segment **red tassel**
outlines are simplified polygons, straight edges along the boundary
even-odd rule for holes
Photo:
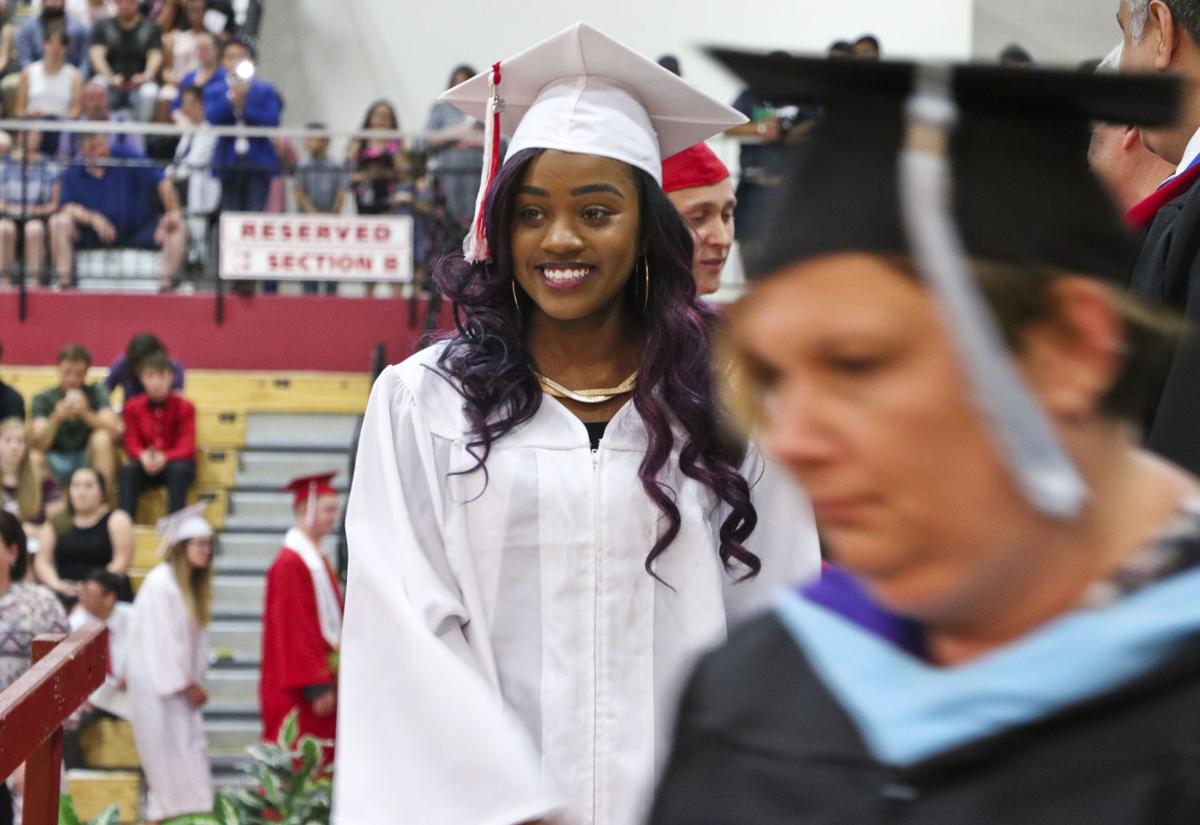
[[[492,120],[487,125],[484,152],[484,166],[480,189],[477,198],[475,214],[471,231],[464,243],[464,254],[468,261],[477,262],[491,260],[490,246],[486,234],[486,205],[487,197],[500,166],[501,121],[500,115],[504,104],[499,94],[501,78],[500,62],[492,66],[491,93],[488,106]]]

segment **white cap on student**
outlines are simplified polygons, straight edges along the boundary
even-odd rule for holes
[[[156,526],[157,531],[163,538],[158,550],[159,557],[165,555],[168,549],[178,543],[193,538],[213,535],[213,529],[203,517],[208,505],[208,501],[202,501],[181,509],[159,519]]]
[[[747,121],[742,114],[700,91],[676,75],[581,21],[445,92],[440,98],[485,123],[484,167],[473,226],[463,245],[467,260],[478,261],[491,257],[483,227],[483,206],[499,165],[500,135],[510,136],[509,157],[528,148],[541,148],[613,158],[639,168],[661,183],[663,159]]]

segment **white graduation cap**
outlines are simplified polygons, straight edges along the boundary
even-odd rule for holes
[[[181,509],[159,519],[156,526],[157,532],[162,535],[162,541],[158,549],[158,556],[163,557],[169,548],[180,542],[193,538],[213,535],[213,530],[203,516],[208,506],[208,501],[202,501]]]
[[[483,206],[499,165],[500,135],[510,136],[509,155],[534,147],[614,158],[643,170],[661,183],[661,160],[747,121],[742,114],[698,90],[673,73],[581,21],[445,92],[440,98],[485,124],[484,165],[473,225],[463,245],[468,261],[486,260],[491,257],[483,227]]]

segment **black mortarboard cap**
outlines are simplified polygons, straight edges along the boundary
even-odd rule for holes
[[[1075,518],[1088,499],[1087,485],[1056,438],[1048,418],[1009,359],[999,331],[970,272],[972,258],[1051,268],[1119,280],[1126,278],[1137,250],[1112,201],[1088,168],[1087,149],[1093,119],[1148,126],[1173,122],[1180,88],[1175,79],[992,67],[848,62],[715,50],[711,53],[744,80],[753,92],[777,102],[819,104],[824,118],[807,142],[796,150],[793,168],[773,196],[762,247],[749,263],[750,277],[766,275],[795,262],[840,252],[911,255],[938,302],[964,364],[977,401],[1023,494],[1040,511],[1055,518]]]
[[[961,65],[947,69],[959,113],[950,144],[953,213],[966,250],[972,257],[1042,264],[1114,279],[1126,278],[1137,250],[1111,199],[1087,166],[1091,120],[1151,126],[1174,121],[1180,85],[1173,78]],[[826,114],[810,138],[796,148],[794,165],[783,188],[776,190],[760,253],[749,262],[750,277],[759,277],[789,263],[838,251],[902,253],[909,249],[898,188],[898,160],[906,139],[906,107],[913,91],[917,64],[900,62],[848,62],[713,49],[711,54],[741,78],[753,92],[778,103],[819,104]]]

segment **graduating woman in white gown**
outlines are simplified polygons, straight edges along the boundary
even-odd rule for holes
[[[455,305],[458,334],[385,371],[374,387],[362,432],[347,520],[350,566],[342,651],[334,818],[341,825],[514,825],[531,821],[633,825],[640,820],[670,729],[680,680],[700,652],[724,639],[729,621],[764,605],[776,588],[815,576],[820,560],[807,502],[752,446],[728,437],[716,407],[709,338],[717,316],[695,298],[690,234],[660,187],[661,159],[742,121],[739,115],[590,27],[580,24],[446,93],[449,101],[489,121],[491,152],[499,138],[488,90],[500,73],[504,131],[516,125],[506,162],[486,191],[488,208],[464,252],[439,266],[438,284]]]
[[[129,635],[127,673],[135,740],[148,785],[148,819],[158,823],[187,813],[206,813],[213,809],[213,789],[201,711],[208,698],[205,687],[208,656],[207,631],[211,602],[212,529],[202,516],[205,502],[178,511],[160,522],[165,560],[150,571],[137,593]]]

